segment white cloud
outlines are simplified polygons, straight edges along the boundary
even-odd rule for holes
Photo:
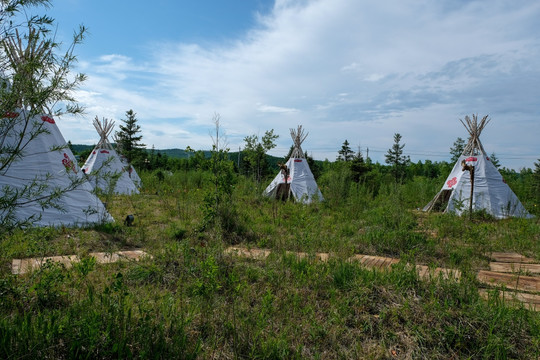
[[[282,107],[274,106],[269,105],[257,104],[257,110],[264,113],[295,113],[299,111],[298,109]]]
[[[90,78],[78,96],[90,111],[89,121],[95,115],[121,119],[126,110],[135,109],[141,122],[145,142],[160,148],[189,146],[208,149],[211,142],[206,129],[211,129],[211,117],[214,112],[220,113],[232,147],[240,146],[244,136],[272,128],[281,135],[276,151],[286,152],[290,143],[288,129],[302,123],[310,133],[305,145],[316,157],[334,159],[343,140],[374,149],[386,149],[391,146],[393,133],[401,131],[407,148],[426,155],[445,154],[457,136],[467,137],[457,119],[471,113],[490,114],[493,120],[485,134],[486,150],[507,155],[540,153],[540,144],[529,135],[540,133],[539,111],[540,43],[536,35],[540,30],[540,3],[484,0],[462,2],[421,0],[373,2],[368,1],[330,0],[307,1],[277,0],[271,13],[258,15],[258,25],[239,39],[231,39],[228,43],[208,45],[163,42],[149,44],[145,64],[121,54],[102,54],[95,60],[85,59],[83,65]],[[512,161],[515,166],[532,166],[532,160]],[[377,160],[383,160],[381,151],[370,153]],[[511,148],[505,139],[515,139]]]

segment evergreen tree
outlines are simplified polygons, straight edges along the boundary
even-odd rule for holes
[[[338,154],[337,160],[339,161],[343,161],[347,162],[353,159],[354,155],[355,155],[354,151],[350,148],[348,140],[345,140],[343,144],[341,149],[338,152],[339,156]]]
[[[396,182],[400,182],[404,177],[406,173],[406,168],[410,161],[410,157],[403,155],[403,149],[405,144],[401,145],[400,143],[402,136],[398,133],[394,133],[394,143],[385,156],[385,162],[392,166],[391,172],[394,176]]]
[[[454,163],[457,161],[463,152],[465,147],[465,141],[460,137],[458,137],[451,148],[450,149],[450,154],[452,155],[451,162]]]
[[[495,167],[498,168],[501,166],[500,163],[499,159],[497,158],[495,153],[493,152],[489,157],[490,160]]]
[[[364,160],[362,152],[360,148],[360,146],[355,156],[354,155],[352,159],[350,162],[350,168],[353,178],[354,182],[359,182],[369,170],[369,166],[368,165]]]
[[[120,131],[116,132],[115,137],[116,144],[121,154],[125,156],[129,162],[137,164],[142,164],[144,156],[143,148],[144,149],[146,145],[141,143],[142,135],[138,135],[141,131],[141,127],[137,123],[136,113],[131,109],[126,112],[126,119],[122,119],[125,125],[119,124]]]

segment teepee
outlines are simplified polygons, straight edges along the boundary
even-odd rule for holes
[[[501,219],[511,217],[531,217],[514,193],[506,183],[502,176],[486,154],[479,137],[484,128],[489,122],[488,116],[483,117],[479,122],[477,116],[473,114],[472,119],[467,115],[464,121],[459,119],[469,133],[470,137],[462,153],[440,191],[428,205],[422,210],[427,211],[438,211],[451,212],[459,215],[470,209],[474,211],[484,210],[496,218]]]
[[[5,224],[20,223],[29,223],[36,226],[81,226],[112,221],[112,219],[77,165],[75,158],[52,117],[43,114],[31,115],[29,111],[19,109],[3,114],[0,123],[0,142],[3,151],[0,155],[0,191],[2,198],[11,204],[0,207],[0,222]],[[21,151],[10,151],[17,148]]]
[[[5,69],[11,70],[3,80],[0,92],[2,100],[2,110],[0,117],[0,226],[80,226],[112,221],[111,217],[80,170],[74,157],[53,118],[46,102],[41,101],[43,73],[36,73],[36,63],[44,64],[51,55],[51,45],[40,38],[40,32],[30,27],[27,35],[21,36],[17,30],[13,36],[4,37],[1,42],[2,49],[5,53],[7,60]]]
[[[139,193],[138,189],[130,177],[129,173],[110,143],[108,137],[112,131],[114,126],[114,122],[104,118],[101,123],[97,117],[92,121],[97,131],[100,136],[100,140],[86,161],[82,169],[93,185],[102,191],[106,192],[110,191],[117,194],[128,194]]]
[[[322,202],[324,199],[319,189],[302,150],[301,145],[307,136],[301,126],[296,129],[289,129],[294,143],[294,147],[290,157],[285,165],[280,165],[281,170],[275,178],[264,191],[264,196],[287,199],[292,195],[295,200],[306,204],[310,203],[315,199]]]

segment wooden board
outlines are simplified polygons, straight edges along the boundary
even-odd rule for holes
[[[348,260],[351,261],[358,261],[364,266],[368,268],[383,270],[384,269],[390,269],[392,265],[398,263],[400,259],[385,257],[366,255],[362,255],[358,254],[360,255],[355,255]]]
[[[49,261],[63,264],[67,268],[72,267],[73,263],[80,262],[80,258],[76,255],[69,255],[65,256],[55,256],[34,258],[18,259],[13,259],[12,264],[12,274],[23,274],[32,270],[38,269]],[[112,263],[124,260],[132,260],[136,261],[146,256],[150,256],[142,250],[132,250],[128,251],[120,251],[112,253],[102,252],[89,253],[89,256],[95,258],[97,263],[100,264]]]
[[[249,249],[240,247],[230,247],[225,250],[225,254],[230,254],[242,257],[245,257],[255,259],[265,259],[271,254],[270,250],[253,249]]]
[[[400,259],[366,255],[355,255],[348,260],[353,261],[358,261],[367,268],[382,270],[387,269],[391,269],[392,265],[398,263]],[[435,279],[441,276],[445,279],[449,279],[452,278],[458,280],[461,276],[461,272],[457,270],[441,268],[430,269],[428,266],[422,265],[416,265],[419,277],[423,279]]]
[[[505,302],[512,303],[524,303],[525,308],[536,311],[540,311],[540,295],[537,295],[525,293],[508,291],[500,291],[498,294],[499,298]],[[479,289],[479,294],[483,299],[488,300],[491,293],[486,289]]]
[[[482,270],[478,272],[477,279],[481,282],[485,284],[496,286],[503,286],[509,289],[513,289],[517,290],[533,292],[540,292],[540,277],[524,276],[520,275],[503,273],[491,271]]]
[[[540,274],[540,264],[522,263],[512,263],[496,262],[492,262],[488,265],[490,265],[490,270],[492,271],[508,273],[521,272],[526,272],[534,274]]]
[[[308,258],[308,259],[312,257],[317,260],[323,262],[327,262],[329,258],[330,257],[328,253],[316,253],[313,255],[308,253],[302,252],[298,252],[286,251],[286,254],[291,255],[295,255],[300,259]]]
[[[459,270],[443,268],[439,268],[431,269],[427,266],[423,265],[415,265],[418,272],[419,277],[423,279],[436,279],[440,277],[444,279],[450,279],[459,280],[461,276],[461,272]]]
[[[535,260],[514,252],[495,252],[487,254],[491,259],[497,262],[520,263],[533,263],[537,262]]]

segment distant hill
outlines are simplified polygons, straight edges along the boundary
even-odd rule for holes
[[[71,144],[72,152],[76,155],[81,153],[85,151],[92,150],[95,146],[96,145],[91,145],[75,144]]]

